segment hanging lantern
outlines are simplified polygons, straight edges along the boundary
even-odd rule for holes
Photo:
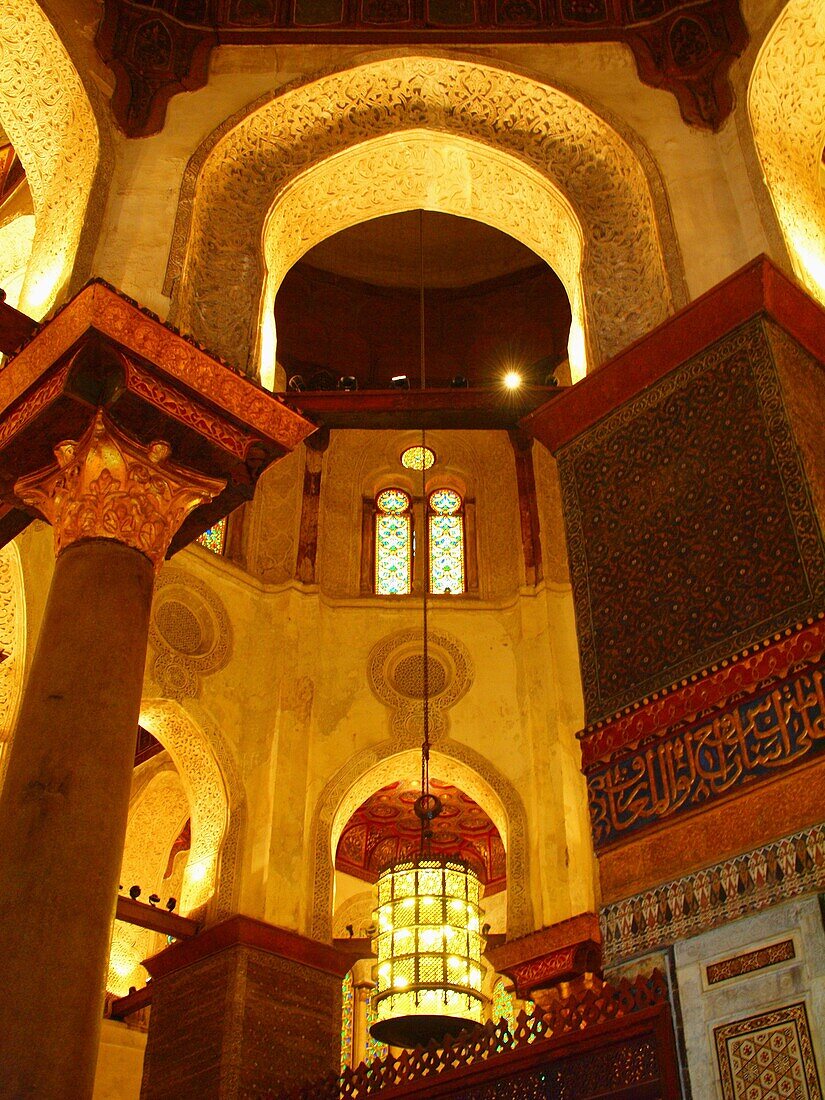
[[[374,1039],[392,1046],[414,1047],[477,1027],[482,1023],[482,942],[479,905],[480,883],[474,871],[461,858],[432,855],[433,821],[443,809],[440,800],[429,791],[429,718],[428,587],[425,583],[422,595],[423,672],[423,724],[421,794],[414,807],[422,827],[419,855],[397,861],[379,874],[374,950],[378,957],[373,1005],[375,1020],[369,1030]],[[421,391],[426,389],[424,322],[424,274],[423,211],[419,212],[420,280]],[[422,499],[426,499],[426,473],[429,463],[420,462]],[[426,432],[422,429],[420,454],[427,457]]]
[[[480,927],[480,883],[476,874],[462,859],[424,854],[392,864],[378,877],[378,907],[374,919],[378,930],[372,945],[378,958],[374,1002],[376,1021],[369,1030],[375,1039],[394,1046],[410,1047],[453,1035],[481,1024],[483,1001],[481,987],[485,968],[481,961],[483,942]]]

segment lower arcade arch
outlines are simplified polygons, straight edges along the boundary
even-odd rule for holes
[[[236,848],[241,806],[234,806],[225,776],[216,754],[215,739],[174,700],[156,698],[143,700],[139,724],[166,750],[144,764],[132,794],[120,881],[125,895],[133,885],[140,887],[143,902],[154,890],[163,903],[175,896],[179,913],[190,916],[210,904],[219,918],[229,902],[235,870],[227,847]],[[108,979],[108,992],[121,996],[142,979],[141,960],[164,945],[151,934],[116,921],[113,934]]]
[[[312,825],[312,852],[307,883],[310,909],[308,923],[309,934],[318,939],[331,939],[333,931],[334,882],[334,858],[342,832],[355,811],[374,794],[403,775],[412,775],[420,764],[420,749],[398,750],[388,744],[383,753],[372,749],[360,753],[328,783],[318,802]],[[523,934],[533,928],[525,813],[522,802],[512,785],[479,754],[445,737],[431,753],[430,764],[431,776],[455,787],[476,802],[496,827],[506,853],[507,912],[506,927],[510,938]]]

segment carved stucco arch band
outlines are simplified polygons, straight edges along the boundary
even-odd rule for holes
[[[309,934],[319,940],[329,940],[332,935],[334,854],[341,831],[351,815],[372,793],[393,781],[420,760],[420,749],[399,750],[393,743],[387,741],[359,753],[329,781],[319,799],[313,816],[311,837],[312,857],[308,882],[308,895],[310,899]],[[523,803],[513,785],[480,754],[458,742],[445,737],[431,755],[431,772],[434,777],[459,787],[482,807],[499,830],[507,855],[507,929],[509,937],[522,936],[533,929],[526,819]]]
[[[80,239],[100,148],[99,133],[95,116],[80,77],[53,26],[35,0],[1,0],[0,11],[0,121],[25,167],[34,205],[35,229],[31,255],[18,305],[21,309],[40,320],[53,304],[71,274]]]
[[[636,152],[611,124],[573,96],[524,75],[486,63],[434,56],[390,57],[315,79],[261,100],[224,123],[193,156],[184,176],[164,291],[173,295],[172,314],[175,322],[231,361],[257,372],[256,349],[270,356],[275,349],[259,338],[262,303],[272,301],[278,271],[342,226],[348,203],[359,212],[356,221],[416,205],[479,217],[556,259],[570,294],[575,298],[574,266],[579,263],[590,367],[613,354],[663,320],[685,298],[669,214],[648,155]],[[395,159],[391,172],[358,171],[359,160],[376,140],[393,138],[379,148]],[[510,200],[527,183],[548,211],[526,215],[523,204]],[[289,202],[288,234],[300,227],[302,240],[278,239],[286,227],[278,205]],[[270,286],[261,252],[266,228],[266,252],[272,264]],[[667,243],[672,279],[663,260],[662,238]],[[503,186],[509,202],[496,202],[496,191]],[[262,365],[269,382],[273,372],[272,361]],[[234,289],[231,304],[223,291],[230,282]],[[307,195],[325,196],[307,208]],[[410,195],[399,207],[398,190]],[[483,194],[482,181],[496,182]]]
[[[203,731],[178,703],[165,699],[147,699],[141,705],[140,722],[168,751],[179,773],[188,799],[191,815],[191,848],[185,871],[181,900],[181,912],[186,913],[199,909],[212,897],[216,888],[222,847],[229,822],[229,803],[225,783],[211,746]]]
[[[825,139],[825,6],[821,0],[789,0],[764,42],[753,70],[748,91],[748,107],[754,139],[766,181],[796,274],[815,298],[825,305],[825,170],[821,164]]]

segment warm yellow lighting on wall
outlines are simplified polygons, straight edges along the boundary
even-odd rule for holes
[[[376,1039],[401,1047],[453,1035],[482,1021],[483,942],[480,930],[480,884],[476,875],[461,859],[423,855],[391,865],[378,878],[378,908],[374,917],[378,931],[372,945],[378,957],[374,1000],[376,1019],[370,1030]]]

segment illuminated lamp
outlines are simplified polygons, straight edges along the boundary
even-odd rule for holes
[[[483,1002],[481,988],[485,969],[481,961],[483,942],[479,904],[481,886],[477,875],[460,857],[432,855],[433,820],[441,813],[442,802],[429,791],[429,719],[428,584],[422,592],[423,644],[423,734],[421,764],[421,793],[414,806],[421,825],[419,855],[399,859],[383,870],[378,876],[373,949],[377,957],[373,1003],[375,1019],[369,1030],[373,1038],[388,1045],[409,1048],[435,1041],[441,1045],[447,1037],[481,1027]],[[423,210],[419,218],[420,267],[421,391],[426,388],[424,323]],[[427,463],[420,462],[422,499],[426,499]],[[427,455],[426,432],[421,432],[421,455]]]
[[[391,864],[378,877],[377,933],[372,944],[378,959],[376,971],[377,986],[373,1002],[375,1020],[370,1029],[373,1038],[393,1046],[410,1047],[436,1042],[482,1024],[483,1001],[481,987],[485,969],[481,961],[483,942],[480,930],[480,880],[466,862],[456,857],[423,854]]]

